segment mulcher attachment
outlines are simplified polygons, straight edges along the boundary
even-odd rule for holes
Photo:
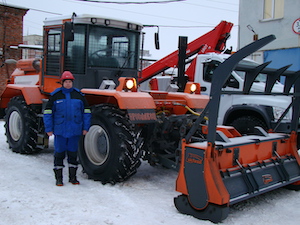
[[[264,94],[269,94],[278,78],[283,75],[286,79],[284,93],[271,93],[281,95],[293,95],[292,102],[286,112],[291,109],[293,113],[290,125],[291,129],[289,133],[265,132],[261,127],[256,127],[256,133],[242,137],[233,127],[217,126],[217,119],[222,88],[239,61],[275,39],[274,35],[271,35],[252,43],[231,56],[215,70],[212,83],[210,101],[181,144],[181,162],[175,189],[183,194],[174,199],[175,206],[181,213],[188,214],[200,219],[207,220],[217,223],[225,219],[228,215],[230,205],[278,188],[285,186],[295,190],[300,190],[300,160],[297,150],[297,136],[300,105],[300,86],[299,71],[293,74],[285,72],[288,66],[277,70],[266,69],[266,64],[246,70],[245,84],[243,92],[238,94],[251,94],[250,89],[257,75],[262,72],[267,74],[267,80]],[[199,129],[199,125],[206,113],[209,113],[208,127],[202,130],[208,130],[206,141],[201,140],[194,135]],[[291,86],[294,86],[294,92],[290,94]]]
[[[197,210],[190,205],[188,198],[186,195],[181,195],[175,198],[174,199],[174,203],[176,207],[181,213],[191,215],[195,217],[196,218],[204,220],[209,220],[215,223],[217,223],[227,218],[229,211],[229,207],[225,206],[221,206],[213,204],[209,204],[202,210]]]

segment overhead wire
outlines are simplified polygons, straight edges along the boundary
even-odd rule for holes
[[[132,11],[128,10],[105,7],[106,8],[114,10],[120,11],[137,14],[141,14],[141,15],[165,19],[176,20],[180,20],[180,22],[186,22],[199,23],[198,21],[191,20],[180,18],[175,18],[166,16],[150,14],[143,12]],[[101,0],[75,0],[76,1],[80,4],[82,4],[78,2],[102,3],[105,4],[115,3],[114,4],[141,4],[158,3],[167,3],[167,1],[146,1],[126,2],[107,1]],[[223,8],[215,7],[207,5],[202,5],[194,3],[186,2],[186,0],[182,1],[178,1],[170,0],[172,1],[168,1],[168,3],[179,2],[182,4],[192,5],[200,7],[216,9],[225,11],[234,12],[238,13],[238,10],[234,10]],[[189,25],[185,26],[177,26],[161,25],[157,24],[157,26],[168,28],[187,28],[204,27],[206,27],[202,25],[198,26],[198,25],[193,26]],[[202,24],[207,24],[207,27],[213,27],[216,25],[208,23],[202,22],[200,23]],[[74,0],[64,0],[70,2],[74,2]],[[227,4],[233,5],[232,3],[224,3]],[[223,3],[224,2],[216,1],[215,2]],[[101,8],[105,8],[102,5]]]
[[[56,15],[63,15],[60,13],[50,12],[48,11],[31,8],[27,8],[34,11],[36,11],[46,13]]]
[[[223,4],[234,5],[239,5],[231,2],[228,2],[228,0],[225,0],[225,2],[223,1],[213,0],[209,0],[210,2],[214,2]]]
[[[178,2],[187,1],[185,0],[170,0],[154,1],[148,1],[126,2],[111,1],[95,0],[76,0],[79,1],[93,2],[98,3],[115,4],[153,4],[170,3]]]
[[[123,9],[119,9],[108,7],[101,6],[101,8],[103,8],[119,11],[131,13],[138,14],[145,16],[147,16],[159,18],[165,19],[176,20],[178,21],[179,20],[182,22],[191,22],[195,23],[195,21],[191,20],[189,20],[181,18],[180,19],[173,17],[162,16],[150,14],[143,12],[139,12],[128,10]],[[65,0],[63,1],[70,2],[78,4],[82,4],[83,1],[79,0]]]
[[[233,10],[216,7],[211,7],[211,6],[195,4],[195,3],[186,2],[186,0],[171,0],[153,1],[142,1],[130,2],[126,2],[122,1],[122,2],[117,1],[113,1],[95,0],[74,0],[77,1],[81,1],[95,3],[112,4],[149,4],[158,4],[171,3],[180,2],[184,4],[199,6],[203,7],[216,9],[228,11],[237,12],[236,10]],[[234,4],[226,2],[217,1],[213,1],[215,2],[225,4],[234,5]]]
[[[185,25],[187,26],[183,25],[181,26],[179,25],[155,25],[163,28],[212,28],[216,26],[214,25],[193,25],[195,26],[191,25]],[[237,25],[232,26],[235,27],[239,25]],[[145,26],[147,26],[146,24]]]
[[[197,6],[208,8],[216,9],[224,11],[237,12],[238,12],[238,10],[234,10],[228,9],[217,7],[207,5],[203,5],[194,3],[186,2],[182,2],[182,4],[192,5]],[[226,3],[229,4],[231,3]]]
[[[182,22],[185,22],[200,23],[197,21],[186,19],[175,17],[171,17],[159,15],[149,14],[144,12],[140,12],[122,9],[118,9],[105,6],[101,6],[101,8],[105,8],[118,11],[136,14],[140,14],[140,15],[153,17],[165,19],[174,20]],[[97,3],[101,3],[108,4],[105,2],[113,2],[111,1],[105,1],[93,2],[91,2],[95,0],[63,0],[63,1],[70,2],[78,4],[84,4],[83,2]],[[182,4],[192,4],[196,6],[203,7],[207,7],[207,6],[195,4],[193,3],[179,2]],[[209,28],[210,27],[214,27],[214,24],[209,23],[201,22],[201,24],[207,24]],[[188,25],[190,26],[185,26],[186,28],[190,28],[199,27],[197,26],[192,26]],[[225,9],[217,8],[218,9],[228,11],[239,12],[237,11],[229,10]],[[184,28],[184,26],[174,26],[174,28]],[[165,25],[165,27],[169,27],[171,28],[173,26],[169,26]],[[162,26],[158,24],[156,24],[159,26]],[[152,1],[155,2],[157,1]]]
[[[83,2],[97,3],[110,4],[150,4],[171,3],[175,3],[177,2],[183,4],[192,5],[200,7],[211,8],[226,11],[237,12],[239,11],[223,8],[215,7],[207,5],[202,5],[195,3],[186,2],[186,0],[162,0],[160,1],[156,0],[150,1],[152,0],[144,1],[134,1],[136,2],[131,1],[121,2],[117,1],[97,0],[65,0],[63,1],[70,2],[79,4],[83,4]],[[141,15],[165,19],[174,20],[180,20],[181,22],[185,22],[200,23],[197,21],[187,19],[171,17],[160,15],[149,14],[144,12],[131,11],[131,10],[118,9],[109,7],[105,7],[101,6],[101,8],[105,8],[113,10],[121,11],[130,13],[139,14]],[[157,24],[157,26],[168,28],[197,28],[214,27],[214,25],[213,24],[201,22],[201,24],[208,24],[206,25],[181,25],[183,26],[177,25],[161,25]],[[31,10],[39,12],[57,15],[63,15],[60,13],[52,12],[44,10],[33,8],[28,8]],[[227,4],[233,5],[231,4],[227,2],[213,1],[215,2]],[[6,2],[6,0],[2,0],[2,2]]]
[[[239,11],[237,11],[223,8],[213,7],[207,5],[203,5],[187,2],[185,1],[187,0],[162,0],[160,1],[156,0],[150,1],[152,0],[142,1],[125,1],[127,2],[122,1],[122,2],[117,1],[97,0],[64,0],[64,1],[73,3],[78,2],[77,4],[81,4],[79,2],[101,3],[106,4],[153,4],[170,3],[174,3],[179,2],[177,3],[192,5],[202,7],[211,8],[228,11],[237,12]],[[199,22],[192,20],[180,18],[181,19],[166,16],[149,14],[144,12],[139,12],[128,10],[106,7],[106,8],[114,10],[120,11],[137,14],[149,16],[158,18],[174,20],[179,20],[182,22],[186,22],[199,23]],[[175,26],[163,25],[159,25],[159,26],[167,28],[187,28],[204,27],[206,27],[202,25],[198,26],[198,25],[193,26],[189,25],[185,26]],[[52,12],[44,10],[33,8],[29,8],[30,10],[45,13],[56,15],[63,15],[60,13]],[[214,25],[212,24],[201,22],[203,24],[207,24],[207,27],[214,27]],[[105,8],[102,5],[101,8]],[[215,2],[219,2],[221,1],[217,1]],[[4,1],[6,0],[1,0]]]
[[[52,12],[45,10],[38,9],[29,7],[24,7],[27,9],[38,12],[50,14],[57,15],[63,15],[60,13]],[[41,25],[40,23],[36,23],[35,21],[26,20],[27,24],[28,22],[39,26],[39,28],[36,26],[28,25],[28,23],[26,27],[32,28],[34,29],[38,29],[42,26]],[[4,4],[2,5],[8,5],[8,6],[11,4],[7,3],[7,1],[6,0],[2,0],[0,1]]]

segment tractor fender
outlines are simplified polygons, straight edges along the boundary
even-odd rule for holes
[[[204,109],[206,106],[209,100],[209,96],[205,95],[195,94],[190,94],[179,92],[170,92],[168,93],[166,98],[172,100],[176,101],[176,100],[180,101],[180,100],[184,101],[187,106],[191,108],[198,109]]]
[[[269,129],[271,126],[271,121],[274,120],[273,112],[272,107],[264,105],[247,104],[243,104],[239,105],[234,105],[229,108],[225,114],[223,121],[223,124],[229,124],[235,119],[239,117],[249,115],[260,118],[260,119],[264,121],[268,127]]]
[[[42,104],[42,99],[48,98],[47,96],[41,93],[39,86],[35,85],[24,85],[8,84],[4,90],[1,96],[1,103],[0,107],[2,108],[6,108],[8,103],[10,99],[16,96],[23,96],[25,100],[27,105],[36,104]]]
[[[147,93],[143,92],[125,92],[113,90],[88,89],[81,89],[81,92],[84,93],[90,104],[93,105],[99,104],[104,102],[103,99],[106,99],[105,103],[109,103],[117,105],[120,109],[155,109],[156,107],[152,97]]]
[[[127,110],[130,120],[134,123],[147,123],[156,121],[156,114],[155,112],[156,106],[152,97],[148,93],[140,92],[129,92],[113,90],[88,89],[82,89],[81,92],[84,93],[87,100],[91,106],[100,104],[104,102],[110,104],[117,106],[120,109]]]

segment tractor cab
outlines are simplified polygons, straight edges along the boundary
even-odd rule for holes
[[[73,14],[73,16],[67,17],[58,17],[44,20],[44,55],[41,88],[45,93],[49,93],[59,86],[59,78],[63,71],[67,70],[72,72],[75,77],[75,86],[78,88],[99,88],[103,80],[108,79],[113,80],[118,86],[118,77],[128,76],[137,78],[138,68],[138,61],[140,45],[140,34],[143,25],[114,19],[84,14],[80,15]]]

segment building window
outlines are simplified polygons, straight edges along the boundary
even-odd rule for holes
[[[283,18],[284,14],[284,0],[264,0],[264,8],[263,19],[267,20]]]

